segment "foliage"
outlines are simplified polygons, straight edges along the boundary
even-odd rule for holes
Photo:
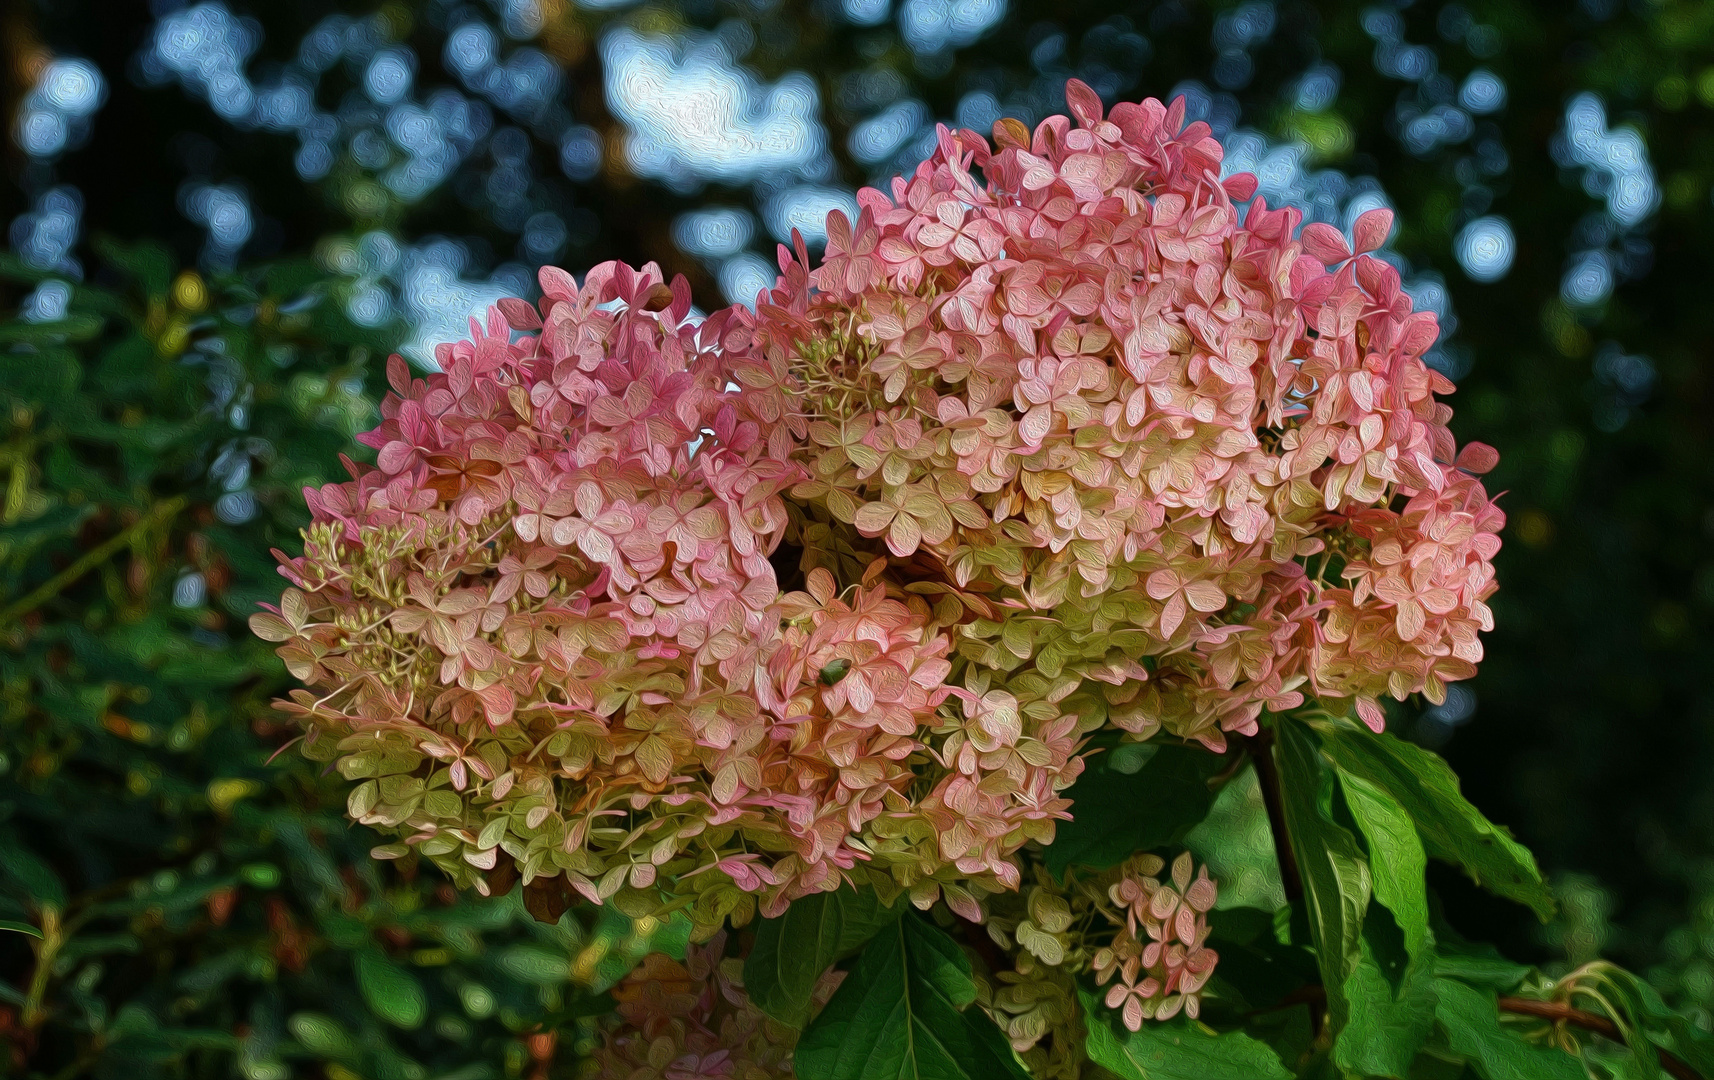
[[[158,249],[109,247],[116,286],[78,286],[62,321],[7,321],[0,370],[7,499],[1,535],[4,709],[0,721],[0,915],[13,933],[0,934],[0,1022],[10,1076],[288,1076],[319,1066],[330,1076],[522,1075],[548,1067],[558,1028],[570,1054],[578,1016],[604,1007],[594,988],[619,977],[649,946],[651,934],[616,915],[595,926],[538,924],[514,904],[461,900],[435,874],[369,860],[370,839],[343,821],[341,792],[289,755],[269,764],[287,737],[266,703],[288,679],[280,663],[247,633],[242,620],[279,587],[269,547],[286,543],[303,520],[299,493],[373,416],[365,388],[393,338],[351,324],[323,276],[299,264],[210,281],[172,269]]]

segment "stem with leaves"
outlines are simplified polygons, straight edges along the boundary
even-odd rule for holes
[[[86,552],[68,567],[26,595],[0,611],[0,626],[9,625],[56,595],[127,546],[138,540],[158,523],[171,520],[189,501],[183,496],[176,496],[156,504],[135,522],[112,537]]]
[[[36,954],[36,962],[21,1014],[24,1027],[31,1030],[38,1028],[46,1018],[44,1003],[48,984],[59,952],[68,939],[58,908],[46,904],[41,910],[41,939],[32,945]]]
[[[1615,1042],[1625,1042],[1624,1034],[1616,1023],[1608,1018],[1561,1002],[1543,1001],[1513,996],[1503,996],[1498,999],[1499,1009],[1503,1012],[1546,1019],[1556,1024],[1569,1024],[1598,1034]],[[1676,1080],[1703,1080],[1701,1074],[1667,1050],[1656,1047],[1662,1069]]]
[[[1625,1043],[1624,1034],[1617,1023],[1607,1017],[1560,1002],[1540,1000],[1515,996],[1500,996],[1496,1001],[1500,1012],[1546,1020],[1556,1024],[1570,1025],[1599,1035],[1616,1043]],[[1707,1080],[1701,1074],[1668,1050],[1656,1046],[1662,1069],[1675,1080]],[[1307,1003],[1312,1005],[1325,1002],[1325,990],[1319,986],[1307,986],[1289,995],[1276,1009]]]

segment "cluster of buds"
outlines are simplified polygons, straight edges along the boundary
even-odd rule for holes
[[[1207,916],[1219,894],[1205,867],[1196,869],[1189,852],[1175,858],[1168,881],[1159,880],[1167,865],[1158,855],[1140,854],[1109,870],[1097,872],[1072,869],[1058,876],[1037,865],[1031,883],[1015,894],[992,898],[985,929],[1009,959],[1010,968],[990,971],[979,979],[979,1002],[992,1015],[1036,1077],[1076,1079],[1082,1066],[1083,1018],[1077,999],[1077,977],[1093,973],[1098,986],[1109,986],[1104,1001],[1134,1031],[1147,1019],[1167,1020],[1183,1012],[1194,1018],[1201,1012],[1201,995],[1219,958],[1207,945]]]
[[[1158,880],[1166,865],[1160,857],[1144,854],[1102,873],[1074,871],[1058,877],[1035,865],[1032,883],[994,900],[984,930],[1010,956],[1011,968],[988,972],[974,953],[979,1005],[1000,1027],[1033,1076],[1049,1080],[1075,1080],[1085,1068],[1083,1018],[1078,1000],[1077,977],[1093,971],[1099,986],[1112,982],[1105,1001],[1133,1031],[1147,1019],[1200,1014],[1200,995],[1219,957],[1206,946],[1208,914],[1218,895],[1205,867],[1193,872],[1193,858],[1186,852],[1173,861],[1169,882]],[[685,1080],[703,1077],[767,1080],[788,1077],[797,1031],[768,1018],[750,1003],[742,983],[742,958],[726,956],[727,933],[720,931],[704,946],[692,946],[684,963],[653,953],[613,990],[619,1022],[605,1031],[587,1074],[596,1080]],[[824,1005],[837,988],[843,973],[830,968],[814,986],[813,1004]]]
[[[610,992],[616,1003],[617,1024],[602,1032],[602,1042],[586,1064],[585,1076],[592,1080],[790,1080],[793,1074],[790,1063],[798,1031],[767,1017],[749,1001],[742,984],[742,959],[725,957],[726,934],[721,931],[704,945],[691,947],[682,963],[660,953],[651,954]],[[831,997],[841,976],[830,970],[817,985],[813,996],[819,1005]]]
[[[1374,255],[1392,221],[1381,209],[1356,220],[1353,240],[1257,197],[1254,176],[1220,176],[1221,150],[1206,126],[1155,100],[1112,110],[1074,80],[1068,117],[978,133],[946,130],[915,174],[860,193],[857,220],[830,214],[825,258],[781,247],[779,282],[756,302],[693,318],[686,284],[609,262],[581,282],[547,267],[539,305],[504,300],[423,379],[394,359],[381,427],[363,437],[378,462],[308,496],[314,519],[301,557],[281,559],[294,588],[253,624],[307,687],[282,704],[307,726],[306,750],[352,779],[351,816],[399,837],[378,854],[421,853],[465,884],[493,892],[516,880],[645,915],[688,905],[701,935],[852,880],[980,920],[988,901],[1023,884],[1018,852],[1068,817],[1086,735],[1108,724],[1140,740],[1164,731],[1220,751],[1268,710],[1345,703],[1378,728],[1382,696],[1439,698],[1479,660],[1501,515],[1474,476],[1494,463],[1491,449],[1453,445],[1443,379],[1421,359],[1438,332],[1432,313],[1414,312],[1394,267]],[[1198,967],[1159,968],[1140,939],[1135,972],[1159,969],[1160,997],[1192,1008]]]

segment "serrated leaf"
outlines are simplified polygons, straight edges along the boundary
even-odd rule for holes
[[[1390,735],[1374,733],[1351,721],[1320,723],[1324,750],[1343,772],[1360,777],[1386,792],[1405,810],[1415,824],[1428,854],[1464,868],[1477,883],[1496,893],[1529,906],[1544,920],[1552,915],[1555,904],[1532,855],[1503,828],[1489,821],[1463,797],[1456,775],[1439,755]]]
[[[1124,773],[1115,768],[1117,754],[1111,753],[1094,756],[1078,780],[1065,793],[1072,801],[1072,820],[1058,825],[1053,843],[1047,847],[1043,857],[1050,871],[1058,875],[1073,864],[1102,869],[1114,866],[1138,851],[1179,844],[1187,833],[1207,816],[1216,794],[1207,781],[1229,763],[1225,758],[1197,748],[1162,743],[1138,772]]]
[[[1345,984],[1345,995],[1350,1007],[1349,1019],[1338,1034],[1333,1057],[1341,1068],[1364,1077],[1405,1078],[1413,1060],[1434,1027],[1436,998],[1432,955],[1407,953],[1402,935],[1386,912],[1372,906],[1366,915],[1358,965]]]
[[[1405,810],[1385,792],[1365,779],[1346,773],[1339,774],[1347,805],[1367,844],[1374,897],[1391,912],[1403,934],[1407,949],[1413,957],[1424,957],[1430,945],[1429,919],[1426,880],[1426,856],[1418,834]]]
[[[803,1032],[793,1056],[795,1075],[806,1080],[1029,1080],[999,1029],[981,1009],[972,1006],[976,992],[968,960],[952,939],[914,912],[905,912],[869,942],[833,997]]]
[[[1335,1031],[1343,1027],[1349,1012],[1343,988],[1360,961],[1361,932],[1371,890],[1368,865],[1351,833],[1331,820],[1323,793],[1331,781],[1318,752],[1318,736],[1305,725],[1290,721],[1279,724],[1276,747],[1287,827],[1304,886],[1304,904],[1323,985],[1327,989],[1330,1020]]]
[[[426,1015],[427,1005],[424,991],[413,975],[390,960],[377,950],[369,949],[356,953],[355,966],[358,987],[371,1011],[387,1022],[403,1029],[415,1029],[421,1025]]]
[[[1110,1021],[1111,1011],[1103,1008],[1093,996],[1081,991],[1079,995],[1086,1017],[1087,1038],[1085,1049],[1090,1061],[1124,1080],[1289,1080],[1290,1074],[1272,1047],[1241,1032],[1220,1033],[1186,1017],[1162,1023],[1146,1022],[1139,1032],[1116,1032]]]
[[[1501,1024],[1494,995],[1451,979],[1438,979],[1436,987],[1438,998],[1434,1013],[1452,1051],[1463,1057],[1484,1080],[1585,1080],[1586,1073],[1579,1058],[1556,1048],[1530,1042]]]
[[[763,919],[757,927],[755,943],[744,965],[744,986],[752,1002],[775,1019],[799,1028],[809,1019],[812,992],[818,980],[831,965],[861,948],[878,930],[900,915],[901,909],[884,906],[873,889],[845,886],[835,892],[814,894],[793,901],[780,917]]]

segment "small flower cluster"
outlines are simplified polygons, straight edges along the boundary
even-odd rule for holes
[[[994,1018],[1036,1077],[1073,1079],[1080,1074],[1084,1042],[1076,979],[1091,972],[1106,990],[1105,1001],[1131,1030],[1138,1030],[1146,1018],[1165,1020],[1183,1012],[1195,1018],[1201,1011],[1201,994],[1219,958],[1207,945],[1207,916],[1218,896],[1216,885],[1186,852],[1173,861],[1169,882],[1159,880],[1166,863],[1154,854],[1139,854],[1117,867],[1100,873],[1072,870],[1057,876],[1037,865],[1032,882],[1016,894],[991,898],[986,932],[1011,957],[1012,969],[990,972],[979,984],[979,1002]]]
[[[1076,1080],[1083,1067],[1084,1030],[1077,995],[1076,976],[1087,971],[1104,921],[1095,910],[1101,889],[1079,888],[1079,879],[1063,882],[1039,865],[1033,868],[1032,880],[1017,893],[991,898],[985,928],[990,938],[1007,953],[1012,969],[978,973],[978,1000],[1025,1061],[1031,1076],[1052,1080]]]
[[[1252,733],[1262,712],[1342,699],[1378,728],[1383,695],[1439,698],[1479,660],[1502,518],[1476,478],[1494,459],[1479,443],[1457,451],[1436,395],[1452,388],[1421,359],[1437,333],[1433,314],[1413,311],[1395,269],[1373,254],[1391,227],[1387,211],[1365,213],[1347,238],[1255,196],[1253,176],[1219,176],[1221,150],[1205,126],[1154,100],[1105,112],[1093,91],[1070,83],[1071,118],[941,134],[935,155],[886,191],[865,189],[855,222],[833,213],[823,262],[782,247],[780,280],[756,304],[692,318],[686,284],[608,262],[582,281],[546,267],[540,305],[505,299],[423,379],[394,358],[381,426],[364,436],[378,462],[315,492],[302,557],[281,557],[293,588],[253,624],[306,686],[282,705],[307,727],[306,751],[352,779],[351,816],[401,837],[378,854],[422,853],[467,886],[551,883],[641,916],[689,901],[701,935],[851,879],[980,921],[989,900],[1024,883],[1019,850],[1052,841],[1089,732],[1109,724],[1140,740],[1162,731],[1224,750],[1227,732]],[[1193,1007],[1193,941],[1175,934],[1158,950],[1184,962],[1118,958],[1129,993],[1147,969],[1165,994]]]
[[[1095,954],[1092,965],[1099,986],[1114,981],[1104,999],[1108,1007],[1118,1010],[1125,1025],[1135,1032],[1146,1018],[1169,1019],[1182,1011],[1194,1019],[1200,1012],[1200,993],[1218,961],[1217,953],[1205,945],[1209,930],[1205,918],[1216,902],[1218,889],[1203,866],[1192,880],[1192,858],[1187,852],[1175,859],[1171,869],[1171,884],[1162,884],[1157,877],[1166,864],[1155,855],[1140,855],[1126,863],[1119,880],[1109,888],[1110,900],[1123,911],[1124,924],[1112,943]]]
[[[790,1063],[798,1031],[771,1019],[750,1003],[742,984],[742,959],[724,957],[726,934],[720,931],[705,945],[691,947],[683,964],[659,953],[651,954],[612,990],[620,1024],[602,1033],[602,1042],[585,1065],[585,1076],[590,1080],[787,1080],[793,1076]],[[824,1004],[836,988],[841,974],[829,971],[817,986],[814,1000]]]

